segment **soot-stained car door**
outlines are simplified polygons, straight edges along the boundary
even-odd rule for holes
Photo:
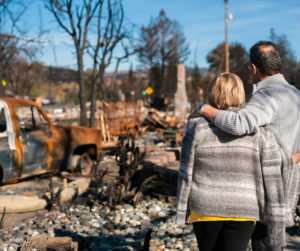
[[[36,106],[22,106],[16,107],[16,113],[21,133],[19,137],[20,143],[22,150],[22,168],[21,177],[31,176],[31,175],[44,173],[50,170],[51,166],[51,162],[49,162],[50,151],[49,146],[49,137],[47,134],[48,126],[44,124],[40,117],[40,114]]]

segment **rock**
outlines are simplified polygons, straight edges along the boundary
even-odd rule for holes
[[[155,207],[156,212],[160,212],[161,210],[161,206],[160,208],[157,204]]]
[[[22,238],[17,238],[13,240],[11,244],[11,245],[16,244],[17,245],[21,245],[23,243],[24,239]]]
[[[46,224],[42,227],[45,229],[48,229],[52,227],[48,224]]]
[[[158,227],[154,226],[151,226],[151,229],[154,231],[158,231],[159,230]]]
[[[93,223],[92,226],[94,228],[100,228],[102,226],[98,223]]]
[[[106,251],[111,250],[111,246],[107,245],[104,245],[98,248],[100,249],[97,250],[102,251]]]
[[[167,229],[167,224],[165,223],[161,225],[160,224],[159,229],[163,230]]]
[[[27,230],[26,228],[25,234],[29,235],[30,237],[33,233],[33,230],[29,228]]]
[[[124,229],[130,228],[132,226],[129,224],[125,224],[121,227]]]
[[[119,251],[123,250],[123,247],[122,246],[116,246],[111,249],[114,251],[118,251],[121,250]]]
[[[165,212],[161,211],[160,212],[159,211],[157,215],[159,216],[157,217],[166,217],[167,215]]]
[[[25,239],[26,237],[26,235],[22,233],[18,233],[15,238],[18,239]]]
[[[135,240],[131,238],[126,238],[125,241],[128,242],[135,242]]]
[[[178,235],[183,233],[183,230],[178,228],[176,230],[175,228],[174,234],[178,234]]]
[[[152,207],[153,208],[149,208],[147,211],[148,216],[150,217],[149,214],[156,214],[157,212],[157,210],[156,209]]]
[[[190,248],[197,246],[195,243],[191,242],[186,242],[186,246]]]
[[[84,220],[79,223],[82,225],[88,227],[91,225],[90,221],[86,220]]]
[[[114,208],[117,210],[120,210],[124,207],[122,205],[118,205]]]
[[[64,213],[60,214],[56,217],[59,219],[64,218],[62,217],[66,217],[66,214]]]
[[[129,224],[134,224],[135,226],[136,220],[129,220]]]
[[[170,234],[174,234],[174,229],[167,229],[167,233]]]
[[[123,217],[122,220],[122,222],[127,222],[131,219],[128,217]]]
[[[128,204],[126,204],[123,206],[123,210],[124,208],[125,210],[130,208],[133,209],[133,206]]]
[[[164,230],[159,230],[158,232],[157,230],[156,236],[160,237],[163,236],[164,236],[166,231]]]
[[[104,230],[101,230],[101,233],[105,235],[106,235],[110,232],[106,229],[102,229]]]
[[[51,237],[55,237],[55,234],[53,229],[48,229],[47,232]]]
[[[151,214],[148,214],[148,217],[152,218],[157,217],[157,214],[155,213]]]
[[[94,219],[94,216],[92,215],[85,215],[81,217],[81,220],[89,220]]]
[[[38,231],[33,231],[32,237],[33,236],[39,236],[39,235]]]
[[[60,220],[62,224],[63,223],[70,222],[70,220],[66,218],[64,218]]]
[[[98,245],[97,244],[92,242],[91,244],[90,242],[89,249],[95,250],[98,250]]]
[[[175,244],[175,249],[183,250],[183,244],[182,243],[179,243]]]

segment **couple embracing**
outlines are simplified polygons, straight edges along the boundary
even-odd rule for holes
[[[299,195],[299,169],[297,165],[300,159],[300,92],[288,83],[280,73],[281,69],[281,59],[278,51],[273,43],[261,40],[250,49],[250,68],[253,79],[256,84],[256,90],[249,102],[245,105],[245,94],[242,81],[237,75],[229,73],[223,73],[214,78],[207,90],[207,104],[203,104],[192,113],[186,126],[183,139],[178,184],[176,224],[185,224],[187,210],[190,209],[190,221],[193,226],[198,243],[200,251],[245,251],[251,238],[253,251],[279,251],[286,245],[285,228],[295,225],[293,218]]]

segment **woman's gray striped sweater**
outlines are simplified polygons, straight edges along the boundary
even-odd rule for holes
[[[294,162],[279,146],[273,134],[263,126],[257,133],[243,136],[238,136],[227,133],[218,128],[204,117],[190,119],[186,126],[182,146],[178,186],[176,224],[184,224],[188,203],[190,209],[201,214],[215,216],[245,218],[254,219],[263,223],[268,226],[268,235],[270,243],[274,245],[285,245],[285,228],[294,224],[293,217],[299,194],[299,172]]]

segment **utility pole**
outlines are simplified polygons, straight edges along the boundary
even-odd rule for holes
[[[225,46],[225,72],[229,72],[229,54],[228,37],[228,0],[225,0],[225,35],[226,39]]]

